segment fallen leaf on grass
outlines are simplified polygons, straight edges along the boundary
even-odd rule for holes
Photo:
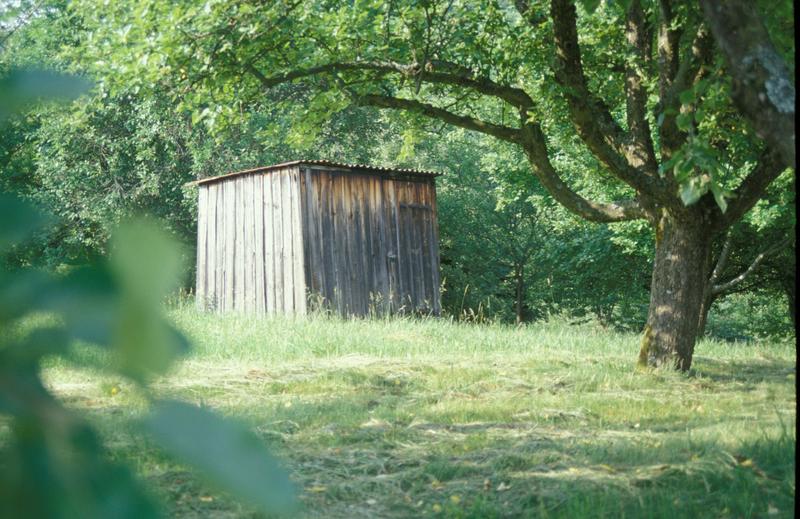
[[[507,482],[502,482],[498,485],[497,490],[499,492],[501,492],[507,490],[511,488],[511,485],[506,483]]]

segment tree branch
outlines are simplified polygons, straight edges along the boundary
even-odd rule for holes
[[[474,118],[453,113],[435,106],[415,100],[397,98],[380,95],[364,95],[355,97],[355,102],[364,105],[415,112],[456,126],[490,135],[506,141],[521,145],[532,165],[534,174],[551,196],[569,210],[590,221],[603,222],[616,222],[643,218],[647,215],[635,199],[606,204],[589,201],[572,190],[563,181],[550,163],[544,135],[538,125],[526,122],[527,112],[521,108],[521,129],[512,128],[493,124]]]
[[[705,66],[713,60],[713,41],[706,27],[700,26],[696,32],[691,44],[691,54],[678,63],[677,49],[668,51],[659,47],[659,57],[663,53],[662,66],[674,71],[671,75],[665,74],[663,69],[659,80],[660,90],[660,99],[657,111],[662,118],[659,130],[661,145],[662,161],[667,161],[686,142],[687,134],[678,129],[676,119],[681,107],[679,97],[681,93],[689,88],[704,75],[703,70]]]
[[[371,94],[355,96],[355,102],[360,105],[367,105],[381,108],[398,109],[413,112],[446,122],[450,124],[496,137],[502,140],[518,144],[520,143],[521,133],[519,129],[499,125],[471,117],[457,114],[429,104],[414,100]]]
[[[625,71],[626,113],[629,130],[633,139],[632,145],[636,147],[637,155],[643,157],[645,169],[653,171],[658,169],[651,135],[651,131],[647,118],[647,100],[648,94],[642,74],[648,54],[649,46],[647,25],[640,1],[633,0],[628,9],[626,25],[626,38],[633,54],[632,59],[627,60]]]
[[[575,213],[591,221],[612,222],[643,218],[647,215],[637,201],[631,200],[605,204],[587,200],[570,189],[562,180],[549,161],[545,139],[538,125],[527,122],[527,114],[534,105],[532,98],[522,89],[496,83],[484,77],[475,76],[468,68],[452,63],[439,60],[431,60],[422,65],[391,62],[336,62],[303,69],[299,69],[268,77],[251,64],[245,65],[246,70],[258,80],[264,88],[271,88],[280,84],[318,75],[352,71],[369,71],[383,74],[395,73],[432,83],[438,83],[469,88],[479,93],[498,98],[516,107],[521,115],[521,125],[525,130],[492,123],[473,117],[463,115],[420,101],[375,94],[351,94],[356,104],[415,112],[459,127],[493,136],[504,141],[522,145],[528,156],[536,176],[554,198]]]
[[[767,148],[760,157],[756,166],[733,192],[732,198],[725,213],[718,216],[713,224],[714,231],[721,231],[729,227],[736,222],[756,204],[770,184],[782,174],[786,169],[778,152],[771,148]]]
[[[247,70],[266,88],[271,88],[280,84],[312,76],[330,73],[352,71],[372,71],[382,73],[396,73],[420,81],[470,88],[482,94],[498,98],[516,107],[532,107],[534,103],[531,97],[522,89],[493,82],[488,78],[477,76],[469,69],[460,65],[440,60],[430,60],[422,64],[416,63],[406,64],[388,61],[370,62],[334,62],[304,69],[298,69],[273,76],[267,77],[251,64],[246,65]]]
[[[525,122],[526,114],[522,114],[523,122],[522,130],[523,134],[522,146],[533,168],[535,175],[552,197],[570,211],[589,221],[608,223],[646,218],[647,214],[637,200],[627,200],[611,203],[600,203],[588,200],[581,196],[570,188],[561,178],[550,161],[545,137],[539,125],[535,123]]]
[[[711,291],[712,296],[718,296],[730,291],[749,277],[753,273],[766,257],[779,251],[784,247],[791,243],[793,236],[790,236],[758,254],[745,271],[727,282],[717,285],[713,285]]]
[[[677,73],[679,64],[679,49],[682,30],[680,27],[674,24],[674,15],[671,0],[659,0],[658,5],[658,25],[657,48],[659,67],[659,87],[661,99],[665,98],[668,91]]]
[[[615,176],[632,187],[641,194],[654,199],[678,213],[683,213],[687,210],[674,195],[673,190],[667,189],[654,166],[655,162],[649,158],[646,150],[637,139],[628,137],[611,115],[608,106],[590,91],[583,70],[576,26],[576,9],[572,0],[551,0],[551,13],[553,21],[557,63],[555,74],[557,82],[563,87],[572,121],[579,135],[589,148],[611,171]]]
[[[722,249],[709,279],[709,285],[711,288],[711,292],[713,295],[713,288],[725,268],[732,243],[732,236],[730,232],[727,232]]]
[[[777,150],[784,166],[796,168],[795,144],[795,88],[785,63],[774,47],[767,31],[756,9],[756,4],[749,0],[727,0],[723,2],[713,0],[701,0],[700,4],[714,36],[725,58],[733,80],[732,98],[746,118],[752,122],[757,132],[769,145]]]

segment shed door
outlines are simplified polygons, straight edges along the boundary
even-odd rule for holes
[[[399,285],[395,292],[400,295],[400,307],[407,311],[415,311],[430,312],[434,303],[432,266],[429,252],[432,235],[432,208],[426,204],[401,202],[399,206],[398,221],[398,240],[399,248],[396,262],[390,262],[390,269],[394,267],[397,271],[394,276],[390,274],[390,280],[395,279]]]

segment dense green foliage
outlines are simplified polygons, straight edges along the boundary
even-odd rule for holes
[[[99,68],[93,53],[101,52],[98,40],[115,17],[131,14],[122,2],[104,16],[101,26],[77,3],[70,12],[56,2],[50,10],[42,10],[4,42],[3,65],[39,62],[90,72],[99,82],[91,95],[70,107],[43,105],[9,121],[0,141],[0,183],[48,207],[63,223],[38,237],[34,245],[14,252],[12,263],[57,266],[105,253],[109,230],[130,214],[144,213],[163,218],[168,231],[191,248],[194,238],[194,191],[182,187],[185,182],[234,170],[303,157],[424,167],[446,172],[439,182],[440,230],[442,238],[443,302],[446,312],[460,318],[527,321],[564,313],[634,330],[644,323],[651,263],[652,238],[646,223],[631,222],[609,226],[581,222],[562,208],[531,178],[525,157],[512,146],[461,130],[433,125],[418,116],[380,113],[371,108],[345,107],[305,85],[285,85],[245,105],[222,102],[232,96],[245,100],[241,90],[214,92],[216,112],[210,113],[202,95],[175,90],[182,80],[161,70],[148,84],[146,71],[119,55]],[[758,254],[794,231],[793,177],[787,173],[742,225],[733,230],[734,246],[721,281],[729,280],[744,271]],[[608,183],[599,164],[560,122],[565,108],[556,101],[541,120],[564,150],[552,159],[586,194],[611,197],[624,193]],[[760,292],[757,315],[783,315],[793,282],[794,246],[790,243],[777,254],[770,254],[737,291]],[[781,317],[768,326],[731,320],[744,328],[732,332],[727,325],[710,327],[708,332],[736,336],[789,333],[789,320]],[[165,19],[188,15],[192,23],[216,23],[215,13],[175,8]],[[198,86],[207,85],[206,77],[229,73],[209,62],[209,70],[197,76]],[[142,24],[163,14],[157,5],[142,8]],[[491,107],[468,102],[480,113],[505,115]],[[536,78],[536,88],[549,89],[546,76]],[[144,43],[130,34],[123,37],[135,48]],[[745,299],[737,298],[729,307],[746,309]],[[729,142],[741,148],[747,144],[738,136]],[[202,52],[203,45],[186,47],[185,52]],[[596,16],[614,18],[613,11],[600,11]],[[191,272],[186,272],[184,286],[192,287]],[[598,176],[581,175],[582,170],[598,171]],[[722,308],[717,298],[711,317]],[[236,17],[251,17],[243,7]],[[698,130],[715,130],[710,122]],[[597,39],[618,37],[612,32]],[[59,31],[69,38],[54,37]]]

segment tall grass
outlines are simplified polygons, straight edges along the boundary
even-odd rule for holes
[[[194,351],[167,377],[154,386],[159,394],[187,399],[244,420],[282,457],[301,489],[307,517],[791,517],[795,486],[795,345],[791,342],[699,342],[693,371],[688,375],[667,370],[635,371],[638,336],[611,332],[589,323],[576,327],[557,320],[525,326],[463,324],[442,319],[340,319],[323,316],[296,319],[203,314],[184,304],[170,310],[171,317],[192,340]],[[252,513],[206,486],[184,468],[172,464],[139,437],[133,424],[144,403],[135,389],[95,371],[76,370],[62,363],[50,367],[47,381],[74,406],[88,410],[100,426],[114,455],[134,461],[141,472],[158,486],[177,517],[252,517]]]

